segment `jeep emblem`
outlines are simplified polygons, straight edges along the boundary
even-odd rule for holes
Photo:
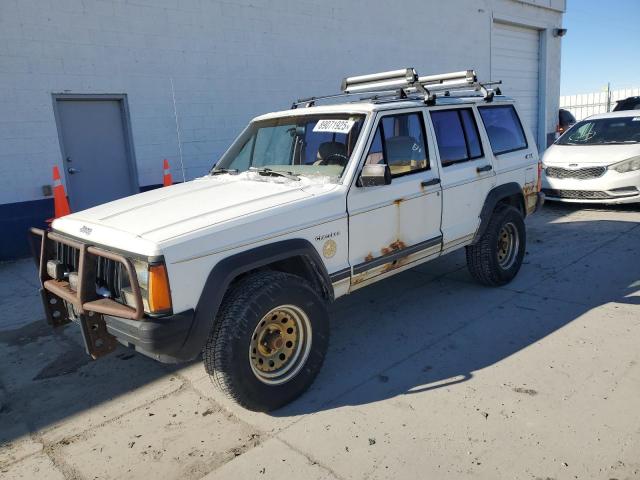
[[[82,233],[86,235],[90,235],[92,231],[92,229],[84,225],[79,229],[80,233]]]

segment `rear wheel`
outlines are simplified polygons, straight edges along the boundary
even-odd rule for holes
[[[239,281],[227,295],[221,307],[212,332],[204,348],[203,355],[205,369],[219,388],[238,403],[251,410],[268,411],[281,407],[299,396],[310,386],[321,367],[328,346],[329,330],[328,315],[324,301],[304,279],[287,273],[266,271],[253,274]]]
[[[516,275],[520,269],[525,252],[526,244],[526,231],[523,216],[517,209],[502,204],[495,209],[484,233],[477,243],[466,247],[466,257],[468,269],[473,277],[481,283],[490,286],[499,286],[509,283]]]

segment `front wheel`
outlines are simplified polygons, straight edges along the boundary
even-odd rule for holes
[[[221,390],[244,407],[256,411],[270,411],[283,406],[299,396],[310,386],[321,367],[328,346],[329,332],[328,315],[324,301],[306,281],[300,277],[280,272],[266,271],[253,274],[239,281],[228,294],[222,304],[212,332],[204,348],[203,358],[206,371]]]
[[[468,269],[473,277],[480,283],[490,286],[499,286],[509,283],[517,274],[521,266],[524,257],[526,245],[526,231],[523,216],[517,209],[509,206],[499,206],[493,213],[484,233],[477,243],[466,247],[466,257]]]

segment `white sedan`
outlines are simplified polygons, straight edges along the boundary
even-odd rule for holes
[[[640,202],[640,111],[620,111],[605,114],[595,115],[577,123],[563,134],[543,155],[543,190],[548,200],[567,202],[618,204]]]

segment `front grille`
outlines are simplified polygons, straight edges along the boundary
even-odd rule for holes
[[[558,167],[547,167],[545,171],[547,177],[551,178],[566,179],[576,179],[583,180],[597,178],[603,176],[607,170],[606,167],[590,167],[575,169],[569,169]]]
[[[601,191],[567,190],[543,189],[543,192],[546,196],[551,197],[567,199],[581,199],[585,200],[606,199],[613,198],[607,192]]]
[[[66,273],[73,272],[77,272],[79,267],[79,257],[80,253],[78,249],[65,244],[59,243],[57,241],[55,246],[56,252],[56,259],[64,266],[64,270]]]
[[[115,299],[119,299],[122,294],[122,290],[128,283],[128,278],[122,263],[103,257],[97,257],[96,282],[96,290],[99,296]],[[64,266],[65,273],[78,272],[80,252],[78,249],[62,243],[56,242],[56,260],[60,261]]]
[[[109,298],[118,299],[122,296],[122,288],[125,286],[123,281],[128,282],[128,278],[122,263],[103,257],[98,257],[97,265],[96,286],[99,295],[103,296],[107,295]]]

